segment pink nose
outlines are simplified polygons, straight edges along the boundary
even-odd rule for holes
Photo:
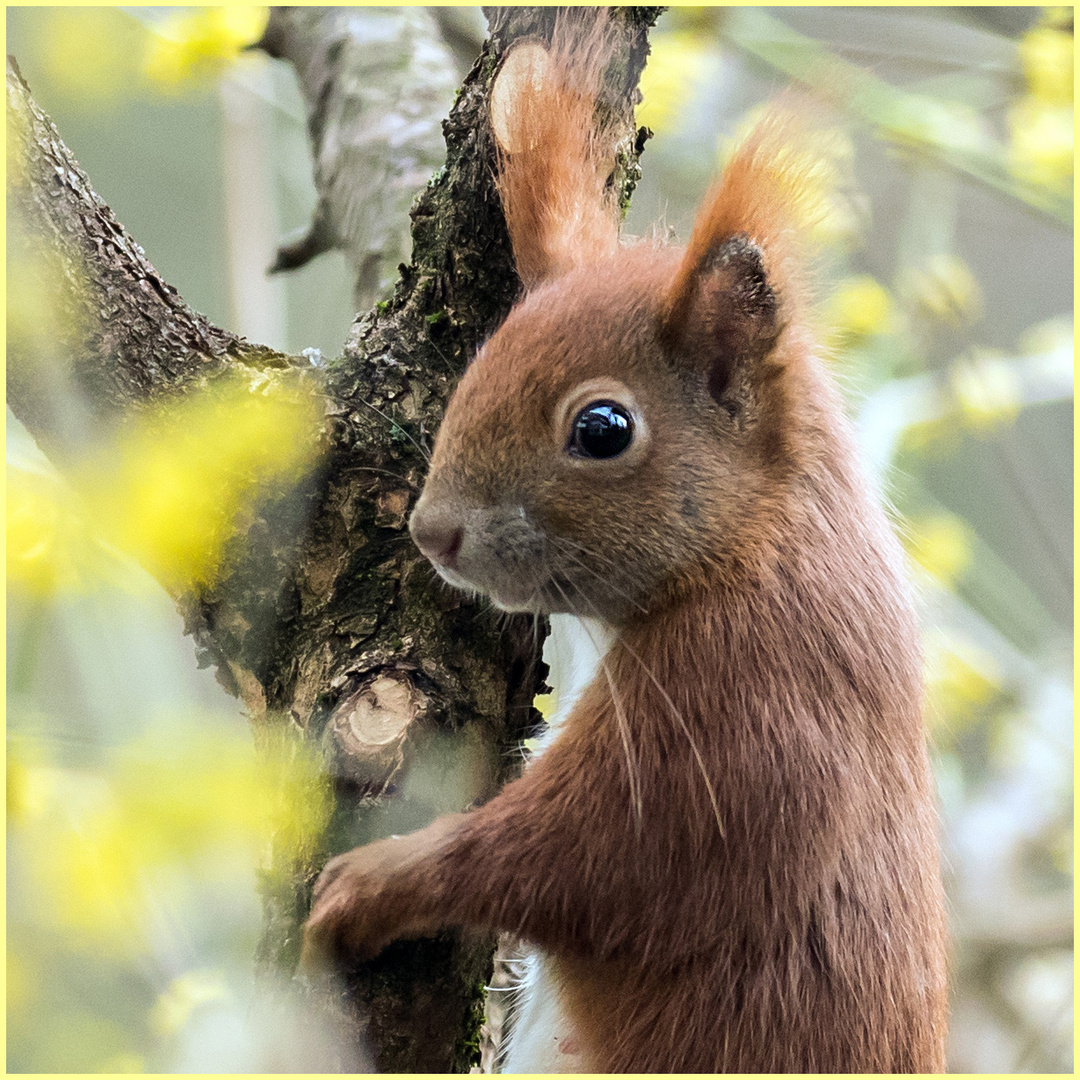
[[[412,515],[409,526],[412,537],[420,551],[432,562],[453,569],[464,538],[464,529],[456,517],[451,513],[436,507],[418,505]]]

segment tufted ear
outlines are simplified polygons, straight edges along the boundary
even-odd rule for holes
[[[491,119],[499,160],[496,180],[520,278],[527,289],[558,277],[577,266],[600,262],[618,247],[620,209],[607,182],[616,161],[616,136],[610,103],[604,101],[604,73],[616,53],[617,31],[605,9],[567,9],[557,15],[551,41],[546,44],[527,38],[509,51],[492,88]],[[607,121],[597,121],[597,113],[610,116]]]
[[[821,187],[821,152],[809,104],[788,100],[775,105],[740,144],[699,211],[689,243],[662,305],[660,322],[661,340],[675,362],[707,367],[710,390],[719,402],[740,364],[751,378],[762,369],[760,363],[773,349],[786,325],[801,324],[806,300],[802,265],[806,226],[815,215],[816,190]]]
[[[769,354],[782,329],[779,296],[769,276],[763,251],[749,236],[740,233],[711,245],[697,261],[694,273],[683,281],[682,290],[667,309],[661,335],[664,345],[679,362],[706,370],[709,392],[718,402],[722,400],[737,366],[750,364]]]

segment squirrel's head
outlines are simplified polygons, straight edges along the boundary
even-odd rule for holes
[[[580,76],[567,93],[579,112],[575,139],[559,128],[560,159],[553,165],[550,153],[552,116],[569,116],[550,105],[561,67],[556,66],[544,108],[522,113],[538,132],[516,136],[517,145],[534,148],[501,163],[500,190],[527,293],[473,361],[452,398],[438,436],[427,481],[410,523],[413,538],[446,581],[486,595],[505,611],[570,612],[622,624],[715,564],[738,556],[771,519],[764,511],[789,463],[791,374],[806,350],[783,203],[782,128],[769,119],[744,144],[705,203],[687,249],[617,245],[617,213],[602,201],[591,107],[581,108]],[[572,243],[583,206],[596,205],[581,247]],[[554,194],[538,207],[538,191]]]
[[[760,520],[772,477],[784,466],[783,400],[776,374],[784,348],[783,303],[770,286],[761,251],[750,239],[738,235],[717,248],[694,285],[695,294],[670,322],[681,254],[677,249],[630,248],[595,266],[579,268],[529,293],[475,357],[452,398],[436,444],[426,485],[410,521],[413,537],[447,582],[486,594],[502,609],[546,612],[567,611],[619,623],[650,607],[667,584],[737,551]]]

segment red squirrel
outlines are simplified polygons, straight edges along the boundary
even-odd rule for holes
[[[502,150],[498,184],[525,294],[469,366],[449,405],[410,526],[415,542],[449,584],[486,595],[501,609],[597,619],[612,639],[600,668],[543,754],[487,804],[414,833],[369,844],[331,860],[318,881],[305,939],[305,964],[336,955],[370,958],[395,939],[433,934],[447,925],[514,933],[544,950],[585,1072],[928,1072],[944,1070],[946,942],[932,781],[923,734],[919,640],[898,544],[859,472],[852,434],[810,331],[791,200],[803,181],[796,129],[774,113],[739,148],[702,206],[688,245],[619,244],[617,209],[606,186],[614,150],[595,117],[608,50],[603,26],[582,39],[565,20],[549,46],[536,43],[494,121]]]

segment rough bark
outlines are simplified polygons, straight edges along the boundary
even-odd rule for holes
[[[291,492],[268,492],[248,529],[231,540],[225,573],[210,587],[175,597],[203,657],[248,708],[258,742],[307,741],[323,753],[336,805],[322,848],[298,865],[277,855],[263,873],[265,924],[259,960],[268,970],[292,971],[314,879],[327,856],[385,833],[423,826],[441,807],[401,795],[401,778],[434,745],[469,763],[467,801],[482,801],[498,790],[514,760],[506,751],[536,720],[530,703],[540,679],[533,625],[517,617],[498,626],[488,610],[432,583],[432,573],[409,542],[405,523],[424,476],[425,453],[453,386],[476,346],[503,320],[519,288],[493,180],[494,150],[487,117],[491,82],[508,44],[524,34],[549,34],[554,10],[521,8],[490,11],[491,33],[446,122],[447,160],[413,209],[413,257],[390,299],[357,321],[341,356],[320,370],[212,327],[163,282],[99,197],[8,62],[10,282],[16,286],[43,265],[60,268],[62,319],[9,339],[9,400],[14,412],[60,465],[154,400],[195,390],[236,370],[308,382],[325,402],[324,455],[318,471]],[[474,1059],[493,944],[446,933],[434,940],[397,944],[375,961],[342,974],[336,1007],[356,1018],[383,1071],[466,1071]],[[647,53],[646,31],[660,9],[630,8],[617,14],[626,42],[609,75],[620,89],[625,133],[614,178],[625,203],[633,187],[642,138],[631,121],[636,84]]]

